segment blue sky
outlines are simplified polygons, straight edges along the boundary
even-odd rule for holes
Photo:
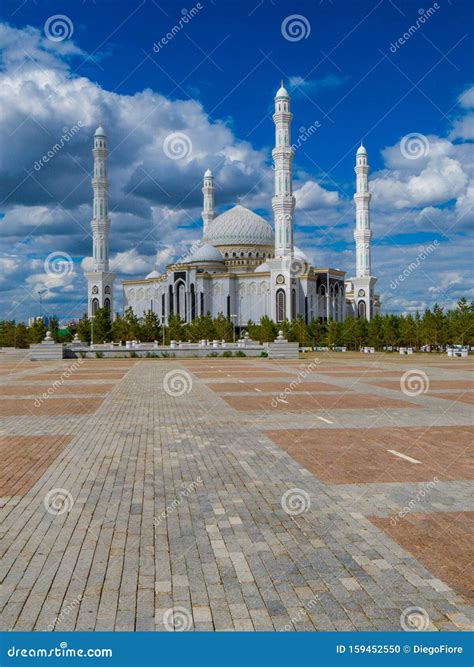
[[[105,123],[112,152],[110,162],[112,224],[111,256],[120,278],[139,277],[183,254],[200,233],[200,176],[209,163],[216,172],[217,199],[221,209],[232,205],[239,194],[245,204],[271,218],[272,99],[282,77],[292,94],[293,140],[318,122],[318,128],[295,154],[296,240],[316,265],[343,268],[350,277],[354,266],[353,230],[354,152],[363,136],[371,164],[372,222],[374,233],[373,267],[385,312],[410,312],[439,302],[450,307],[461,294],[473,299],[470,236],[474,196],[471,182],[474,96],[472,62],[472,3],[455,0],[423,4],[410,1],[221,1],[193,3],[161,2],[26,2],[6,0],[2,20],[2,65],[4,117],[0,122],[3,144],[12,148],[4,166],[1,272],[3,292],[0,316],[23,319],[37,312],[37,292],[42,290],[46,310],[65,319],[83,314],[86,286],[81,273],[90,252],[91,134],[100,119]],[[192,141],[192,152],[184,161],[169,161],[162,151],[164,137],[175,131],[184,132]],[[38,170],[33,166],[67,129],[80,123],[80,128],[61,153]],[[72,257],[73,269],[64,277],[45,274],[43,261],[53,252]],[[44,23],[55,14],[67,16],[69,35],[59,42],[46,38]],[[397,276],[435,239],[438,246],[411,276],[392,287]],[[415,159],[402,153],[403,138],[421,134],[421,155]],[[153,49],[193,6],[198,11],[168,43]],[[284,33],[285,20],[296,14],[303,33]],[[397,41],[414,26],[404,44]]]

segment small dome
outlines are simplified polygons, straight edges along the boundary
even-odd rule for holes
[[[160,277],[160,273],[155,269],[153,271],[149,273],[146,277],[146,279],[158,278]]]
[[[105,132],[103,127],[102,124],[100,124],[95,131],[94,136],[105,136]]]
[[[361,144],[358,149],[357,151],[357,155],[365,154],[366,156],[367,152],[361,141]]]
[[[258,266],[255,270],[254,273],[261,273],[270,271],[270,267],[267,262],[264,262]]]
[[[281,85],[279,89],[276,94],[276,98],[281,97],[289,98],[289,95],[283,84],[283,81],[281,81]]]
[[[220,262],[224,261],[223,255],[216,248],[209,244],[204,244],[197,249],[191,256],[186,259],[184,263]]]
[[[204,177],[212,177],[212,172],[209,167],[205,172]]]
[[[251,245],[274,246],[274,236],[273,229],[269,223],[263,218],[252,211],[238,204],[236,206],[218,216],[210,223],[206,237],[206,241],[214,246]]]

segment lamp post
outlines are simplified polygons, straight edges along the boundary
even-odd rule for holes
[[[235,345],[235,326],[236,314],[231,314],[230,317],[233,323],[233,342]]]
[[[161,319],[162,331],[162,340],[163,348],[165,345],[165,323],[166,319],[164,315],[162,315],[160,319]]]
[[[93,337],[94,333],[93,326],[94,328],[94,319],[95,315],[91,315],[91,348],[93,347],[94,343]]]
[[[39,296],[40,313],[40,317],[41,321],[43,320],[42,313],[42,295],[48,291],[45,288],[44,290],[40,290],[37,292]]]

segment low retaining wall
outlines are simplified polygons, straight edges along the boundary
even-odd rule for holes
[[[96,358],[96,353],[102,354],[104,358],[112,358],[116,357],[129,358],[132,356],[143,357],[181,358],[218,356],[222,357],[224,353],[231,353],[233,357],[237,353],[242,353],[248,357],[260,357],[263,353],[267,352],[267,346],[255,344],[256,345],[240,346],[227,343],[225,347],[202,346],[196,345],[177,346],[175,347],[168,346],[142,345],[144,344],[133,347],[116,346],[104,345],[96,345],[92,348],[88,346],[81,346],[67,345],[65,348],[65,357],[70,358],[76,358],[80,357],[89,358]]]

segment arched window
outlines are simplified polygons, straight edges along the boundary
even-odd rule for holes
[[[104,301],[104,306],[110,313],[110,299],[108,298],[107,297]]]
[[[196,316],[196,301],[195,288],[193,283],[192,283],[190,288],[191,296],[191,319],[194,320]]]
[[[173,297],[173,289],[172,285],[169,285],[168,294],[169,292],[169,313],[170,315],[173,314],[174,310]]]
[[[366,305],[365,301],[360,300],[358,304],[358,317],[361,318],[366,318]]]
[[[94,298],[92,301],[92,315],[95,315],[99,307],[99,302],[97,298]]]
[[[277,322],[281,322],[285,320],[286,306],[286,292],[282,289],[278,289],[276,293],[276,316]]]
[[[291,315],[292,319],[295,319],[296,315],[296,290],[292,288],[291,297]]]

